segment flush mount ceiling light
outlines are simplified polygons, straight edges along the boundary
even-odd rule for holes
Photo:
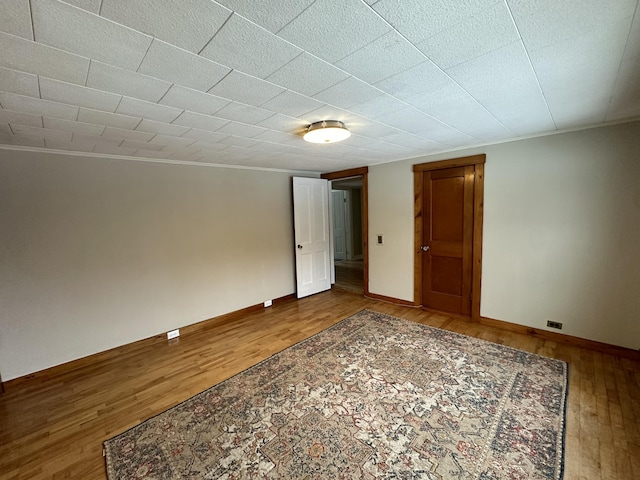
[[[349,138],[351,134],[345,126],[343,122],[335,120],[325,120],[312,123],[307,128],[307,130],[303,137],[307,141],[313,143],[335,143]]]

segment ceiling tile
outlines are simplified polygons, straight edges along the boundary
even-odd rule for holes
[[[400,132],[401,131],[393,127],[369,120],[368,122],[361,122],[353,124],[348,122],[346,126],[351,130],[353,134],[364,136],[370,138],[381,138],[385,136]]]
[[[102,145],[114,147],[120,144],[122,141],[121,139],[117,139],[106,137],[98,136],[89,134],[73,133],[72,143],[80,148],[91,149],[98,145]]]
[[[43,117],[43,123],[45,128],[72,132],[73,133],[96,135],[101,135],[105,129],[104,126],[93,124],[80,122],[50,117]]]
[[[570,90],[572,84],[586,80],[593,82],[596,92],[605,88],[606,83],[601,83],[601,89],[597,88],[595,79],[609,78],[616,75],[622,60],[622,56],[628,37],[629,19],[623,19],[612,32],[591,32],[534,51],[529,54],[532,64],[543,90],[564,85]],[[597,63],[590,60],[594,57],[599,58]]]
[[[166,106],[127,97],[123,97],[117,108],[116,113],[138,117],[142,117],[148,120],[169,123],[176,119],[183,111],[183,109]]]
[[[230,122],[218,130],[219,133],[249,138],[254,137],[265,131],[265,128],[253,125],[244,124],[239,122]]]
[[[78,121],[126,129],[134,129],[140,122],[142,118],[138,118],[124,115],[85,108],[81,107],[78,116]]]
[[[435,33],[439,32],[472,16],[487,8],[497,2],[493,0],[466,0],[462,2],[453,2],[449,0],[431,0],[427,2],[423,0],[381,0],[373,5],[373,9],[401,33],[414,43],[419,43]]]
[[[556,129],[525,50],[519,41],[446,70],[458,83],[510,130],[519,135],[531,133],[531,129],[546,126],[546,131]]]
[[[296,45],[303,47],[307,51],[329,62],[334,63],[375,40],[392,29],[383,21],[368,7],[358,0],[317,0],[277,34]]]
[[[586,33],[593,33],[604,30],[611,30],[611,22],[615,23],[622,19],[632,17],[637,6],[637,0],[581,0],[578,7],[575,2],[548,0],[539,0],[534,2],[526,0],[509,0],[508,3],[525,45],[530,52]]]
[[[76,119],[78,112],[78,107],[40,99],[36,98],[8,93],[0,92],[0,105],[9,110],[37,115],[44,115],[72,120]]]
[[[144,157],[152,159],[166,159],[170,157],[173,153],[172,151],[149,151],[149,149],[141,149],[143,148],[137,150],[134,154],[134,156],[139,157]]]
[[[205,130],[215,131],[228,123],[228,120],[192,112],[188,111],[184,111],[177,119],[172,122],[173,124]]]
[[[84,85],[89,67],[89,59],[68,53],[61,50],[0,32],[0,66],[14,69]]]
[[[39,127],[26,126],[22,125],[12,124],[11,127],[15,135],[19,136],[39,138],[49,138],[63,140],[69,142],[71,141],[72,134],[71,132],[67,132]]]
[[[114,112],[122,97],[119,95],[81,86],[44,77],[40,77],[40,92],[43,99],[50,100],[71,105],[76,105],[101,110]]]
[[[636,16],[635,21],[636,25],[631,30],[624,57],[619,69],[615,87],[608,110],[606,119],[611,121],[640,116],[640,84],[637,80],[640,76],[640,16]]]
[[[283,27],[296,17],[315,0],[281,0],[259,1],[233,0],[218,0],[219,3],[234,11],[249,20],[274,33],[276,33]]]
[[[217,143],[200,142],[196,142],[196,143],[189,146],[189,150],[194,151],[200,150],[204,152],[216,152],[228,149],[230,146]]]
[[[232,136],[228,136],[219,142],[222,143],[220,144],[246,148],[250,148],[255,146],[259,144],[259,142],[255,140],[249,138]]]
[[[123,129],[112,127],[106,127],[102,135],[103,137],[124,140],[133,140],[145,142],[149,141],[150,139],[154,137],[154,134],[145,132],[131,130],[127,129]]]
[[[116,145],[99,143],[100,144],[96,144],[93,150],[95,153],[99,153],[111,155],[129,156],[133,156],[137,149],[133,148],[124,148]]]
[[[608,107],[610,102],[610,96],[608,93],[599,95],[592,95],[593,89],[589,89],[589,96],[586,96],[578,90],[555,92],[546,95],[556,126],[560,129],[574,128],[581,125],[590,124],[597,124],[605,121]]]
[[[200,54],[205,57],[222,64],[260,78],[265,78],[302,53],[301,49],[285,41],[277,36],[239,16],[234,13]]]
[[[323,106],[323,103],[306,96],[287,90],[276,97],[263,104],[262,107],[271,111],[293,117],[300,116],[317,109]]]
[[[438,67],[430,61],[426,61],[421,64],[376,83],[375,86],[379,88],[388,94],[396,97],[402,100],[420,94],[438,89],[451,82],[451,79]]]
[[[132,148],[148,150],[157,151],[162,149],[162,145],[152,144],[145,142],[138,141],[132,140],[124,140],[120,146],[127,148]]]
[[[293,142],[299,140],[299,137],[290,133],[286,133],[272,130],[265,130],[265,131],[254,137],[254,139],[264,142],[282,143]]]
[[[137,131],[142,131],[161,135],[165,135],[180,136],[184,134],[190,130],[190,127],[188,127],[172,124],[168,124],[163,122],[159,122],[146,119],[143,119],[140,123],[136,128]]]
[[[356,115],[348,111],[332,105],[325,105],[319,108],[299,117],[301,120],[305,121],[305,127],[311,123],[316,121],[329,119],[342,121],[347,125],[348,129],[356,121],[355,119]],[[313,144],[304,144],[308,146]]]
[[[211,0],[191,0],[187,2],[180,0],[139,0],[133,1],[111,0],[102,0],[101,15],[129,27],[190,51],[197,53],[201,50],[225,22],[230,15],[232,11]]]
[[[96,14],[98,14],[101,6],[102,0],[65,0],[65,2],[73,5]]]
[[[468,136],[464,135],[449,128],[433,118],[418,110],[408,106],[407,108],[388,114],[380,116],[377,120],[385,124],[410,133],[426,136],[430,140],[441,143],[447,143],[456,139],[463,138],[468,139]]]
[[[209,130],[203,130],[192,128],[182,136],[186,138],[203,141],[209,143],[214,143],[218,142],[229,135],[224,134],[217,132],[213,132]]]
[[[138,71],[144,74],[182,85],[196,90],[207,91],[227,75],[231,69],[198,55],[158,40],[154,39]]]
[[[24,146],[31,147],[43,148],[46,146],[43,138],[39,138],[27,137],[15,135],[9,135],[5,136],[3,135],[0,141],[4,144]]]
[[[341,108],[348,109],[348,108],[376,98],[381,95],[381,91],[354,77],[351,77],[315,95],[313,98]]]
[[[406,103],[386,94],[382,94],[372,99],[354,106],[349,109],[350,111],[368,118],[375,118],[379,116],[397,111],[407,107]]]
[[[465,19],[461,22],[451,26],[417,45],[417,47],[435,63],[443,69],[459,64],[485,54],[506,45],[520,40],[518,32],[514,25],[507,4],[499,2],[473,16]]]
[[[422,53],[395,31],[391,31],[374,41],[337,62],[336,66],[369,83],[375,83],[424,62],[425,58]]]
[[[86,86],[147,101],[156,102],[170,89],[171,83],[138,73],[92,60],[90,66]]]
[[[279,114],[274,115],[256,124],[258,125],[270,129],[282,132],[286,132],[290,133],[298,131],[306,126],[311,122]]]
[[[38,77],[35,75],[24,72],[7,68],[0,67],[0,90],[21,95],[39,97]]]
[[[150,139],[148,143],[160,144],[158,145],[177,147],[186,147],[196,142],[196,139],[190,138],[180,137],[161,135],[157,135]]]
[[[503,125],[464,90],[453,82],[442,88],[432,92],[407,99],[408,103],[437,119],[471,136],[495,138],[503,138],[511,134]]]
[[[234,70],[230,73],[221,81],[208,91],[209,93],[242,103],[250,105],[258,106],[284,92],[283,88],[267,81]]]
[[[248,124],[256,124],[275,114],[273,112],[261,108],[253,107],[236,102],[233,102],[216,112],[216,115],[225,119],[237,121]]]
[[[197,162],[204,156],[200,153],[196,153],[186,152],[181,151],[179,152],[174,152],[168,159],[189,162]]]
[[[0,122],[0,136],[11,135],[13,135],[13,133],[8,123],[4,123]]]
[[[39,115],[26,113],[14,111],[7,109],[0,109],[0,123],[14,123],[38,127],[43,127],[43,118]]]
[[[0,31],[15,35],[31,40],[33,40],[33,35],[29,0],[11,0],[0,2]]]
[[[87,57],[121,67],[135,70],[140,64],[151,42],[151,37],[130,29],[99,16],[65,3],[55,0],[31,0],[35,39],[36,41]]]
[[[72,142],[65,138],[45,138],[45,147],[49,149],[67,150],[71,150],[72,146]],[[85,151],[87,150],[82,150]]]
[[[184,109],[194,112],[210,115],[214,114],[226,105],[230,103],[230,101],[217,96],[180,86],[174,84],[160,102],[162,104]]]
[[[267,80],[291,90],[308,96],[312,96],[327,88],[332,86],[349,77],[349,74],[314,56],[306,52],[294,59],[279,69],[267,78]]]

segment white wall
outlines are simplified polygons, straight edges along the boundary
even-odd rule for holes
[[[486,152],[484,239],[481,315],[527,326],[546,329],[546,320],[563,322],[562,333],[636,349],[640,348],[640,122],[631,123],[506,143],[371,167],[370,172],[370,292],[413,301],[413,164]],[[385,233],[385,246],[375,246],[376,233]]]
[[[295,290],[290,175],[285,173],[164,164],[19,151],[0,150],[0,369],[4,381],[65,362],[291,293]]]

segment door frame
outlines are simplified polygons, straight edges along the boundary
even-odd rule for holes
[[[421,249],[423,238],[423,172],[457,167],[474,166],[473,230],[472,251],[471,320],[480,321],[481,280],[482,268],[482,259],[484,192],[484,165],[486,161],[486,154],[481,154],[470,156],[413,165],[414,179],[414,306],[423,306],[422,290],[423,280]]]
[[[368,166],[321,174],[321,178],[331,181],[344,179],[352,177],[362,177],[362,226],[363,256],[364,296],[369,296],[369,268],[368,263],[369,259],[368,248]]]

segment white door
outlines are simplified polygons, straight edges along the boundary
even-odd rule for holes
[[[345,260],[347,257],[347,244],[345,222],[345,192],[340,190],[332,190],[332,212],[334,248],[334,260]]]
[[[329,204],[329,181],[322,179],[293,177],[294,218],[297,291],[297,297],[300,298],[330,289],[331,285],[331,268],[329,216],[328,212]]]

